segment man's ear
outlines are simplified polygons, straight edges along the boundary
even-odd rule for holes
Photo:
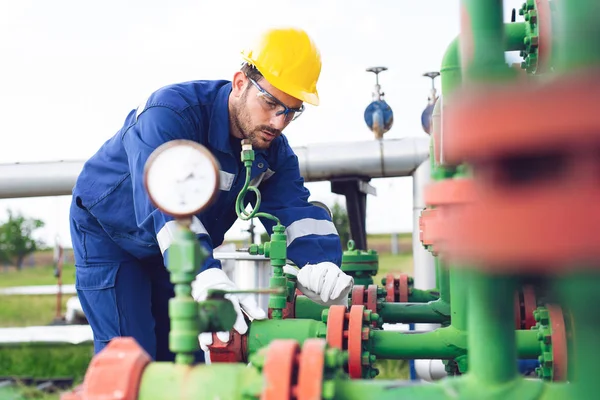
[[[236,97],[240,97],[242,94],[246,86],[247,86],[248,80],[244,73],[240,71],[237,71],[234,75],[232,81],[232,94]]]

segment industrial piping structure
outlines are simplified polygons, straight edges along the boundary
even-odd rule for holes
[[[444,56],[441,69],[442,95],[433,108],[429,173],[433,181],[426,189],[419,222],[421,243],[436,261],[436,290],[415,289],[407,275],[388,275],[380,287],[371,280],[377,268],[377,254],[359,247],[345,252],[342,268],[357,278],[347,306],[321,307],[297,292],[294,276],[282,274],[286,259],[286,229],[277,220],[269,242],[250,246],[249,253],[265,255],[271,262],[273,274],[268,291],[270,319],[251,322],[247,335],[233,335],[230,344],[221,343],[214,334],[211,365],[191,365],[199,333],[230,330],[236,314],[222,291],[213,291],[205,302],[197,303],[190,297],[194,267],[205,257],[184,219],[169,261],[172,282],[176,285],[176,296],[171,302],[171,350],[177,354],[175,363],[153,362],[131,338],[114,339],[91,363],[82,386],[62,396],[63,400],[96,399],[362,399],[366,398],[473,399],[540,399],[595,398],[599,390],[596,371],[600,317],[588,307],[597,299],[600,213],[590,206],[600,195],[597,183],[600,122],[593,109],[600,101],[600,3],[582,0],[561,1],[527,0],[519,11],[526,21],[504,23],[502,2],[461,1],[461,32]],[[409,385],[397,380],[375,380],[377,359],[420,359],[442,359],[448,376],[433,384]],[[382,330],[383,323],[436,323],[442,326],[429,332],[406,333]],[[523,377],[518,368],[520,360],[536,361],[535,376]],[[504,52],[518,50],[525,61],[519,66],[507,66]],[[253,148],[245,144],[241,156],[247,168],[253,164]],[[238,214],[241,219],[252,219],[260,210]],[[170,148],[194,149],[194,144],[182,142]],[[169,213],[169,209],[158,200],[156,206]],[[199,202],[197,212],[207,205]],[[156,157],[168,149],[158,149]]]

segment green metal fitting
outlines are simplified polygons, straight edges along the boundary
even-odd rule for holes
[[[358,249],[355,249],[355,244],[353,240],[349,240],[348,245],[348,250],[343,252],[341,268],[345,273],[352,276],[356,285],[368,285],[373,283],[372,277],[378,273],[378,253],[374,250],[370,250],[366,251]]]
[[[207,257],[208,253],[198,242],[194,233],[182,222],[176,230],[174,243],[170,247],[168,257],[168,267],[170,274],[170,280],[174,285],[175,296],[169,300],[169,314],[171,327],[169,335],[169,348],[175,355],[176,364],[192,364],[194,360],[194,352],[199,350],[198,335],[210,326],[209,322],[215,319],[215,315],[210,316],[210,312],[214,310],[210,306],[201,313],[199,305],[191,296],[191,284],[194,280],[198,269]],[[201,322],[207,325],[202,326]]]

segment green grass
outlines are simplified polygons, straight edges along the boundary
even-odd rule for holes
[[[26,267],[20,270],[10,269],[6,271],[0,268],[0,287],[28,286],[33,285],[50,285],[57,284],[57,278],[54,277],[54,268],[51,266],[38,266],[36,267]],[[62,277],[62,284],[75,284],[75,267],[71,264],[67,264],[63,266]]]
[[[57,345],[53,346],[29,345],[10,347],[0,347],[0,376],[44,378],[72,377],[76,384],[81,382],[94,350],[91,344],[67,346]],[[13,296],[0,296],[0,327],[46,326],[54,319],[56,313],[56,295],[38,295],[26,296],[17,295]],[[27,267],[21,270],[12,269],[8,271],[0,269],[0,287],[7,287],[37,285],[51,285],[57,283],[52,265],[42,267]],[[59,400],[59,394],[48,394],[29,387],[17,388],[0,390],[0,399],[22,399]],[[65,265],[62,274],[64,284],[74,284],[74,265]],[[61,312],[66,311],[65,303],[71,295],[62,295]]]

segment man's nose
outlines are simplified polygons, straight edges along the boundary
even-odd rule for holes
[[[286,119],[285,114],[277,115],[273,114],[270,120],[270,127],[274,128],[275,129],[281,130],[285,127],[286,123]]]

